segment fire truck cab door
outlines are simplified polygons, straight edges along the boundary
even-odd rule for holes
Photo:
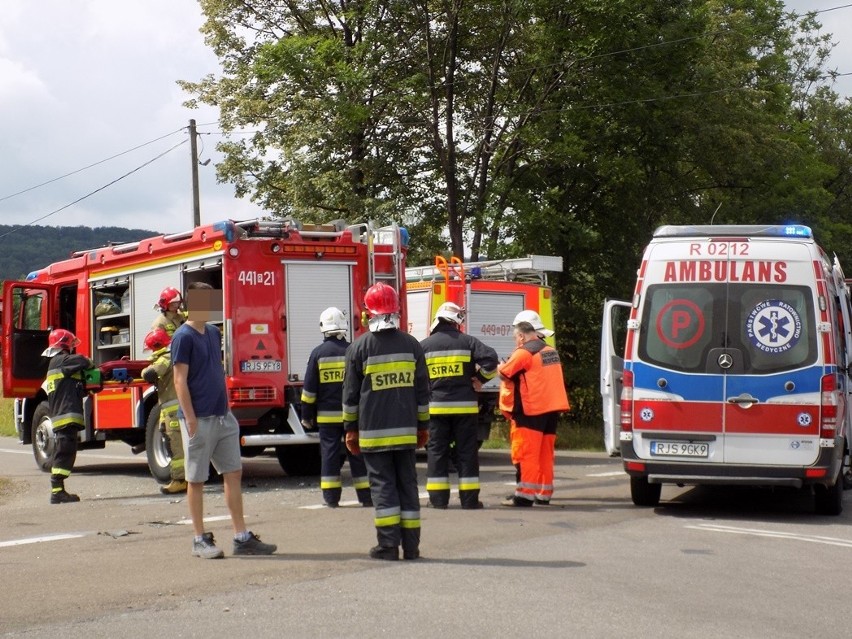
[[[602,326],[600,369],[600,390],[603,406],[603,417],[604,441],[607,452],[611,457],[620,453],[620,401],[624,363],[623,355],[625,346],[626,325],[631,303],[617,300],[609,300],[605,302]]]
[[[43,381],[47,370],[48,359],[42,356],[42,352],[46,349],[53,315],[53,305],[55,286],[25,282],[6,281],[4,285],[2,323],[3,392],[6,397],[21,397],[34,395]]]

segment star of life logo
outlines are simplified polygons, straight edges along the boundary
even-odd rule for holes
[[[761,351],[772,354],[785,352],[796,345],[801,336],[802,326],[800,315],[790,304],[780,300],[766,300],[756,305],[749,315],[746,322],[746,332],[753,345]]]

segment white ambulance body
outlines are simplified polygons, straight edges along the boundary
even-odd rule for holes
[[[716,484],[766,486],[813,487],[817,513],[840,514],[844,481],[849,468],[848,443],[850,439],[849,368],[852,357],[849,292],[837,259],[831,260],[815,242],[807,226],[663,226],[656,231],[643,257],[632,302],[606,302],[602,340],[601,379],[607,446],[612,454],[619,450],[630,478],[633,503],[651,507],[659,502],[662,483],[693,485]],[[625,327],[618,324],[619,309],[630,313]]]

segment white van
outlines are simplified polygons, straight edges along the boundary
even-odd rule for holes
[[[718,484],[764,486],[813,487],[817,513],[832,515],[841,513],[844,482],[849,471],[852,343],[849,290],[837,259],[830,259],[814,240],[808,226],[663,226],[656,230],[642,260],[632,302],[608,301],[605,306],[601,350],[601,387],[607,448],[612,455],[620,453],[630,478],[632,501],[641,507],[658,505],[662,484],[693,485]]]

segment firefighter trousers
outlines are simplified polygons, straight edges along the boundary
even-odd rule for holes
[[[78,429],[73,425],[69,425],[54,429],[55,449],[50,476],[51,492],[55,494],[64,490],[64,481],[70,476],[75,463],[78,445],[77,438]]]
[[[556,437],[555,433],[544,432],[518,425],[514,437],[518,439],[518,449],[520,460],[520,480],[517,485],[514,497],[532,501],[550,502],[553,492],[555,443]]]
[[[368,473],[372,498],[375,509],[374,521],[379,545],[385,547],[398,547],[401,543],[404,553],[411,554],[419,551],[421,528],[419,494],[417,482],[415,450],[410,449],[379,452],[362,452]]]
[[[348,461],[352,478],[358,501],[363,505],[367,506],[371,505],[370,486],[364,461],[361,456],[352,455],[345,447],[342,442],[344,431],[342,423],[330,425],[322,424],[319,427],[321,457],[321,473],[320,484],[325,504],[337,505],[341,499],[342,489],[342,483],[341,470],[344,452]]]
[[[168,439],[171,456],[170,467],[170,476],[172,480],[181,482],[185,481],[185,471],[184,450],[179,420],[177,414],[179,407],[175,406],[172,408],[168,408],[161,411],[161,419],[165,428],[165,433]]]
[[[445,507],[449,504],[450,492],[449,468],[451,449],[451,444],[455,441],[460,502],[463,508],[477,508],[480,490],[478,448],[478,414],[448,414],[431,417],[429,425],[429,440],[427,446],[427,487],[430,503],[437,507]]]

